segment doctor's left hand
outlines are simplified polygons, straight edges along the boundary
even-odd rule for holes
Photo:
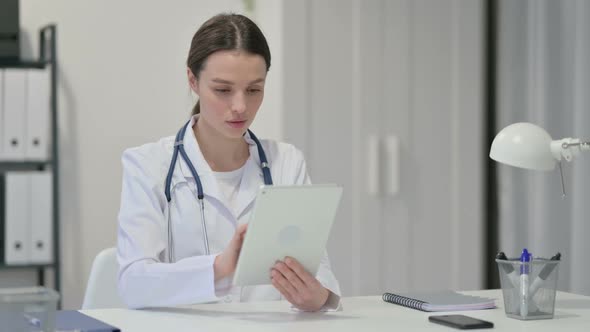
[[[271,270],[271,278],[273,286],[292,304],[300,310],[309,311],[316,311],[322,308],[329,296],[330,291],[323,287],[318,280],[307,271],[298,261],[291,257],[287,257],[284,261],[278,261]]]

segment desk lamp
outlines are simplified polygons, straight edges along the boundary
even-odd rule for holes
[[[565,197],[565,189],[561,164],[562,158],[569,162],[582,151],[590,150],[590,141],[583,142],[577,138],[565,138],[558,140],[553,140],[549,134],[542,128],[533,124],[524,122],[509,125],[500,131],[495,137],[492,143],[489,156],[494,160],[498,162],[525,169],[542,170],[553,170],[558,162],[559,162],[563,196]]]

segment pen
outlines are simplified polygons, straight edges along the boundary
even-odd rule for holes
[[[544,267],[531,285],[529,289],[529,296],[532,298],[538,289],[541,287],[543,283],[551,273],[557,264],[548,264],[544,266]],[[558,252],[558,253],[549,259],[552,261],[559,261],[562,255]]]
[[[23,316],[24,316],[24,318],[31,327],[40,328],[42,327],[42,323],[40,319],[37,318],[25,313]],[[56,329],[55,332],[82,332],[80,329],[66,330]],[[26,329],[27,331],[30,329]],[[34,330],[37,331],[37,329]]]
[[[530,263],[532,254],[530,254],[526,248],[524,248],[521,255],[520,260],[521,264],[520,271],[520,314],[522,318],[528,316],[528,303],[529,287],[529,283]]]
[[[511,285],[508,287],[513,287],[514,285],[518,285],[518,283],[519,279],[518,274],[512,265],[512,263],[508,263],[504,264],[499,264],[499,265],[503,270],[506,277]],[[501,251],[496,254],[496,259],[499,260],[510,261],[507,257],[504,252]]]
[[[29,325],[39,328],[41,327],[41,321],[37,318],[32,316],[25,313],[24,315],[24,319],[25,319]]]
[[[507,261],[508,259],[504,252],[501,251],[497,253],[496,258],[496,259],[501,260],[505,260]],[[514,269],[511,265],[503,264],[502,267],[503,267],[506,274],[510,274]]]

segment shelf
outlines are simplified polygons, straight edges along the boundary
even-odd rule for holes
[[[15,171],[36,171],[46,169],[52,165],[52,161],[0,161],[0,172]]]
[[[46,67],[46,66],[50,63],[46,61],[30,60],[12,60],[0,59],[0,68],[4,69],[9,68],[13,68],[36,69],[42,69]]]
[[[29,269],[38,268],[36,269],[43,268],[49,268],[54,267],[54,263],[44,264],[33,264],[13,265],[6,265],[2,263],[0,263],[0,270],[19,269]]]
[[[14,68],[27,69],[47,69],[50,76],[50,141],[52,145],[51,153],[47,156],[48,160],[35,161],[15,160],[8,160],[0,161],[0,174],[12,171],[30,171],[51,170],[53,185],[53,193],[52,204],[53,212],[51,216],[52,220],[52,263],[44,264],[37,264],[7,265],[0,261],[0,270],[15,270],[36,269],[38,274],[38,285],[44,286],[46,269],[53,274],[52,282],[56,291],[61,292],[61,281],[60,238],[59,229],[60,221],[59,196],[60,192],[59,183],[59,169],[58,120],[58,100],[57,85],[58,79],[57,62],[56,39],[57,34],[55,25],[51,24],[40,28],[39,33],[39,56],[35,59],[28,59],[6,58],[0,59],[0,69]],[[4,182],[4,177],[0,175],[0,181]],[[61,308],[60,301],[57,308]]]

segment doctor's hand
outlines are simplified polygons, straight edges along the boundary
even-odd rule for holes
[[[323,287],[317,279],[308,272],[305,269],[297,260],[291,257],[287,257],[284,261],[278,261],[271,270],[271,278],[273,286],[292,304],[298,309],[306,311],[316,311],[322,308],[329,297],[330,291]]]
[[[230,275],[235,271],[239,255],[247,228],[247,224],[240,224],[237,228],[229,244],[220,254],[215,257],[214,266],[214,276],[215,282]]]

